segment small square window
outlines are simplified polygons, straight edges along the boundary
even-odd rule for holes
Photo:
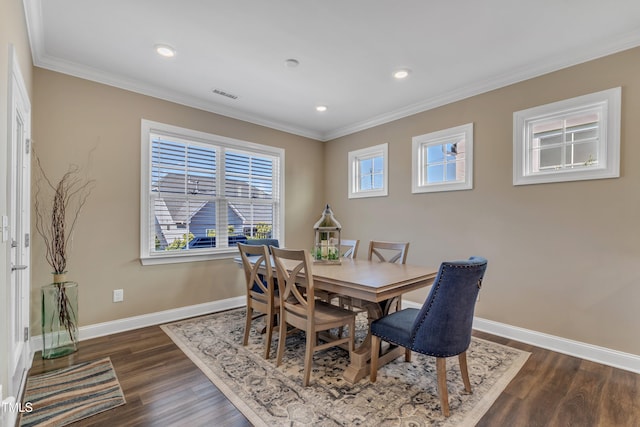
[[[349,187],[348,198],[354,198],[388,196],[388,143],[349,152],[348,156],[349,168]]]
[[[412,192],[417,193],[461,190],[472,189],[473,123],[460,126],[414,137],[412,141]]]
[[[520,111],[514,113],[514,167],[513,184],[518,185],[619,177],[621,88],[612,89]]]

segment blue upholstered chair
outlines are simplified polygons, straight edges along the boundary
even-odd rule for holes
[[[436,357],[437,381],[442,413],[448,417],[449,413],[448,395],[446,377],[446,357],[458,356],[462,378],[467,392],[472,392],[468,374],[466,352],[470,344],[474,311],[475,305],[487,266],[487,259],[480,257],[472,257],[468,260],[442,263],[431,290],[421,309],[404,309],[378,319],[371,324],[372,344],[371,373],[371,382],[376,382],[381,341],[385,341],[405,348],[405,360],[410,361],[412,351]]]
[[[278,239],[266,238],[262,239],[247,239],[247,241],[242,243],[249,245],[264,245],[268,247],[272,246],[277,248],[279,247],[279,243]]]

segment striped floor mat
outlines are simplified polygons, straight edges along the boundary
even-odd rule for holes
[[[25,394],[23,401],[23,407],[31,406],[34,410],[22,413],[19,426],[63,426],[118,406],[126,403],[110,359],[109,357],[79,364],[65,368],[28,377]]]

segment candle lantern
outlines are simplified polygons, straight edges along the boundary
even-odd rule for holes
[[[340,264],[341,232],[341,226],[334,216],[330,206],[327,204],[321,218],[314,224],[315,237],[315,241],[312,255],[315,263],[336,264]]]

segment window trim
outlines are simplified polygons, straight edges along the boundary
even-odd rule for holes
[[[421,135],[412,138],[412,193],[422,193],[452,191],[467,190],[473,189],[473,123],[466,124]],[[465,143],[465,157],[464,161],[465,173],[464,181],[453,181],[437,183],[425,183],[423,177],[424,166],[422,161],[424,148],[433,145],[441,145],[448,140],[461,136],[464,135]]]
[[[610,89],[539,106],[519,111],[513,113],[513,185],[523,185],[611,178],[618,178],[620,174],[620,132],[621,110],[621,87]],[[550,119],[556,116],[562,116],[590,108],[601,108],[602,116],[599,123],[601,133],[599,151],[605,157],[599,166],[587,169],[576,169],[546,170],[542,172],[528,172],[527,159],[529,140],[527,136],[529,124],[541,119]]]
[[[262,154],[279,158],[278,177],[278,190],[279,207],[273,219],[273,229],[282,246],[284,243],[284,208],[285,204],[284,195],[285,151],[284,149],[231,138],[143,119],[141,119],[141,174],[140,217],[140,261],[142,265],[153,265],[234,258],[237,254],[237,248],[233,246],[226,248],[217,248],[213,251],[198,250],[191,252],[167,251],[167,253],[155,253],[151,251],[149,235],[149,217],[150,201],[149,192],[151,173],[151,134],[161,134],[169,138],[186,140],[204,144],[227,148],[237,151],[242,151],[254,154]]]
[[[384,143],[378,145],[348,152],[348,199],[357,198],[380,197],[388,196],[388,143]],[[359,190],[359,172],[358,163],[360,159],[371,157],[379,157],[381,155],[383,159],[383,188],[375,190]]]

